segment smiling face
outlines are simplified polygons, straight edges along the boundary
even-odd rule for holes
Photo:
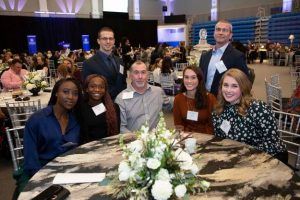
[[[93,77],[88,84],[88,87],[86,89],[86,93],[88,94],[89,98],[89,102],[94,105],[95,104],[99,104],[101,102],[104,95],[106,91],[105,90],[105,83],[103,79],[99,77]]]
[[[234,104],[239,103],[242,93],[240,87],[238,83],[234,78],[229,76],[225,76],[222,85],[222,90],[221,88],[222,94],[225,100],[231,104]]]
[[[197,87],[199,83],[199,81],[196,74],[193,70],[189,69],[187,69],[184,74],[183,77],[184,86],[185,86],[187,91],[196,91]]]
[[[223,46],[227,43],[229,42],[232,37],[232,28],[231,24],[223,22],[218,22],[215,27],[214,36],[216,43],[216,47],[219,48]]]
[[[73,109],[76,104],[78,99],[78,94],[79,92],[77,87],[73,82],[69,81],[63,83],[62,84],[58,89],[56,95],[57,99],[55,104],[67,110]]]
[[[100,46],[100,50],[105,53],[108,54],[110,54],[111,53],[115,43],[114,34],[113,32],[104,30],[99,33],[99,37],[98,37],[97,41]]]
[[[139,92],[141,92],[145,91],[147,87],[148,75],[147,69],[145,64],[143,63],[134,63],[131,67],[130,72],[130,76],[132,83],[133,88]]]

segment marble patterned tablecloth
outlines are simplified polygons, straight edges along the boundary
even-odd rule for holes
[[[256,150],[244,144],[232,140],[216,138],[210,135],[202,134],[193,134],[197,139],[197,143],[202,147],[198,152],[201,156],[201,166],[200,174],[203,178],[211,183],[211,187],[207,192],[190,198],[191,199],[222,199],[226,200],[241,199],[290,199],[300,199],[300,179],[291,169],[279,161],[266,154]],[[25,189],[18,198],[22,200],[30,199],[51,185],[56,173],[75,172],[82,173],[86,172],[91,173],[107,172],[117,168],[118,164],[122,159],[117,137],[112,137],[97,141],[91,142],[81,146],[53,160],[32,177]],[[111,199],[108,193],[108,186],[99,186],[99,183],[87,183],[83,184],[78,184],[64,185],[71,193],[68,199],[84,200],[87,199]],[[126,135],[126,142],[134,140],[132,135]]]

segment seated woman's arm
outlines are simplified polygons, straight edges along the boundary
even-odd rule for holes
[[[37,134],[36,129],[32,128],[34,127],[33,121],[28,121],[26,124],[24,135],[24,170],[26,174],[30,177],[32,176],[42,167],[40,161],[39,162],[38,143],[38,132]]]

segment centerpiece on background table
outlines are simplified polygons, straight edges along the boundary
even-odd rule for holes
[[[210,184],[198,176],[199,169],[196,162],[197,158],[193,158],[187,150],[192,148],[186,146],[184,150],[182,142],[184,142],[185,138],[181,139],[179,135],[175,130],[171,131],[166,128],[166,125],[162,114],[160,114],[160,120],[156,129],[149,131],[149,127],[143,126],[137,133],[137,139],[129,144],[124,144],[121,136],[120,143],[123,153],[124,160],[119,164],[118,173],[111,175],[113,179],[111,183],[114,198],[123,198],[135,200],[151,199],[162,200],[181,198],[188,199],[189,194],[195,194],[207,190]]]
[[[23,84],[23,85],[27,90],[31,92],[33,96],[37,96],[41,89],[43,89],[48,86],[47,82],[44,80],[45,76],[38,72],[29,72],[25,77],[24,76],[25,80]]]

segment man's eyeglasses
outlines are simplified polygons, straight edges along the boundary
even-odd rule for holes
[[[116,40],[112,37],[106,38],[108,37],[101,37],[100,40],[107,41],[113,41]]]
[[[230,30],[226,28],[221,28],[217,27],[216,26],[215,31],[220,32],[226,33],[231,31]]]

